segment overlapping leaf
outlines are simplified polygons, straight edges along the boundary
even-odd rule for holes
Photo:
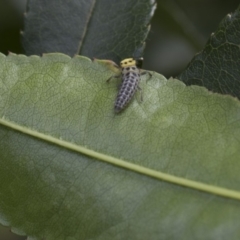
[[[180,74],[179,79],[188,85],[193,84],[204,86],[212,91],[226,94],[230,94],[239,98],[240,96],[240,51],[239,47],[240,41],[240,7],[232,14],[228,14],[223,20],[219,26],[215,33],[212,34],[204,49],[198,54],[192,60],[187,68],[184,72]]]
[[[141,57],[144,47],[144,43],[148,33],[150,20],[156,7],[154,1],[148,0],[127,0],[121,1],[113,0],[84,1],[79,0],[69,1],[28,0],[28,10],[26,14],[24,31],[23,36],[23,45],[26,52],[29,55],[37,54],[38,55],[49,52],[61,52],[72,56],[76,54],[80,54],[90,57],[110,59],[118,62],[122,59],[128,57]]]

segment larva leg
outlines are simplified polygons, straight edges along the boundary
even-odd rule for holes
[[[144,71],[139,74],[143,75],[148,74],[150,76],[147,80],[147,81],[151,79],[152,75],[151,73],[147,71]]]
[[[112,80],[112,78],[120,78],[122,76],[120,75],[114,75],[112,76],[108,79],[106,81],[107,83],[111,82],[109,81]]]

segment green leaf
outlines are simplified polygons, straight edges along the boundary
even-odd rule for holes
[[[204,86],[210,90],[219,93],[230,94],[239,98],[240,96],[240,73],[239,69],[240,63],[240,51],[239,47],[240,43],[240,5],[237,10],[233,14],[229,14],[223,19],[215,33],[212,34],[204,49],[200,53],[196,55],[190,63],[186,70],[177,77],[188,85],[194,84]]]
[[[113,1],[112,0],[84,1],[77,0],[71,1],[50,1],[28,0],[28,11],[25,18],[25,29],[23,35],[23,45],[25,50],[28,55],[36,54],[38,55],[49,52],[61,52],[72,56],[76,54],[99,58],[111,59],[117,62],[124,58],[133,56],[138,57],[142,56],[142,52],[145,46],[144,42],[150,29],[149,24],[151,18],[156,7],[155,1],[150,0],[141,0],[137,1],[133,0]]]
[[[84,57],[71,58],[60,54],[49,54],[41,58],[36,56],[28,57],[11,55],[7,57],[0,55],[0,94],[1,98],[0,105],[0,220],[2,224],[12,226],[13,231],[30,236],[30,239],[64,239],[73,240],[96,239],[100,240],[145,239],[188,239],[239,239],[240,233],[240,160],[240,103],[234,98],[211,93],[201,87],[196,86],[186,87],[182,82],[172,79],[168,81],[161,75],[154,73],[151,79],[142,75],[141,86],[143,93],[143,102],[138,101],[139,93],[121,114],[114,114],[113,107],[117,91],[118,80],[106,83],[107,79],[117,71],[109,61],[91,61]]]

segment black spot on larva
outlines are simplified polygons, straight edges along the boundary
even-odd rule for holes
[[[135,76],[136,76],[138,75],[134,72],[131,73]]]
[[[130,69],[135,70],[136,70],[136,67],[133,67]]]
[[[124,64],[127,64],[127,62],[124,62]]]
[[[130,69],[131,68],[127,67],[126,70],[129,71]]]

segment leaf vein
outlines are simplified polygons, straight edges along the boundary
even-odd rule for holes
[[[123,160],[101,153],[95,151],[79,145],[54,137],[20,125],[3,118],[0,118],[0,124],[22,133],[51,143],[85,155],[95,158],[102,161],[125,169],[131,171],[160,180],[170,183],[186,187],[205,192],[211,194],[216,195],[227,198],[238,200],[240,200],[240,192],[235,190],[230,190],[225,188],[207,184],[175,176],[158,171],[151,169],[132,163],[127,162]]]

